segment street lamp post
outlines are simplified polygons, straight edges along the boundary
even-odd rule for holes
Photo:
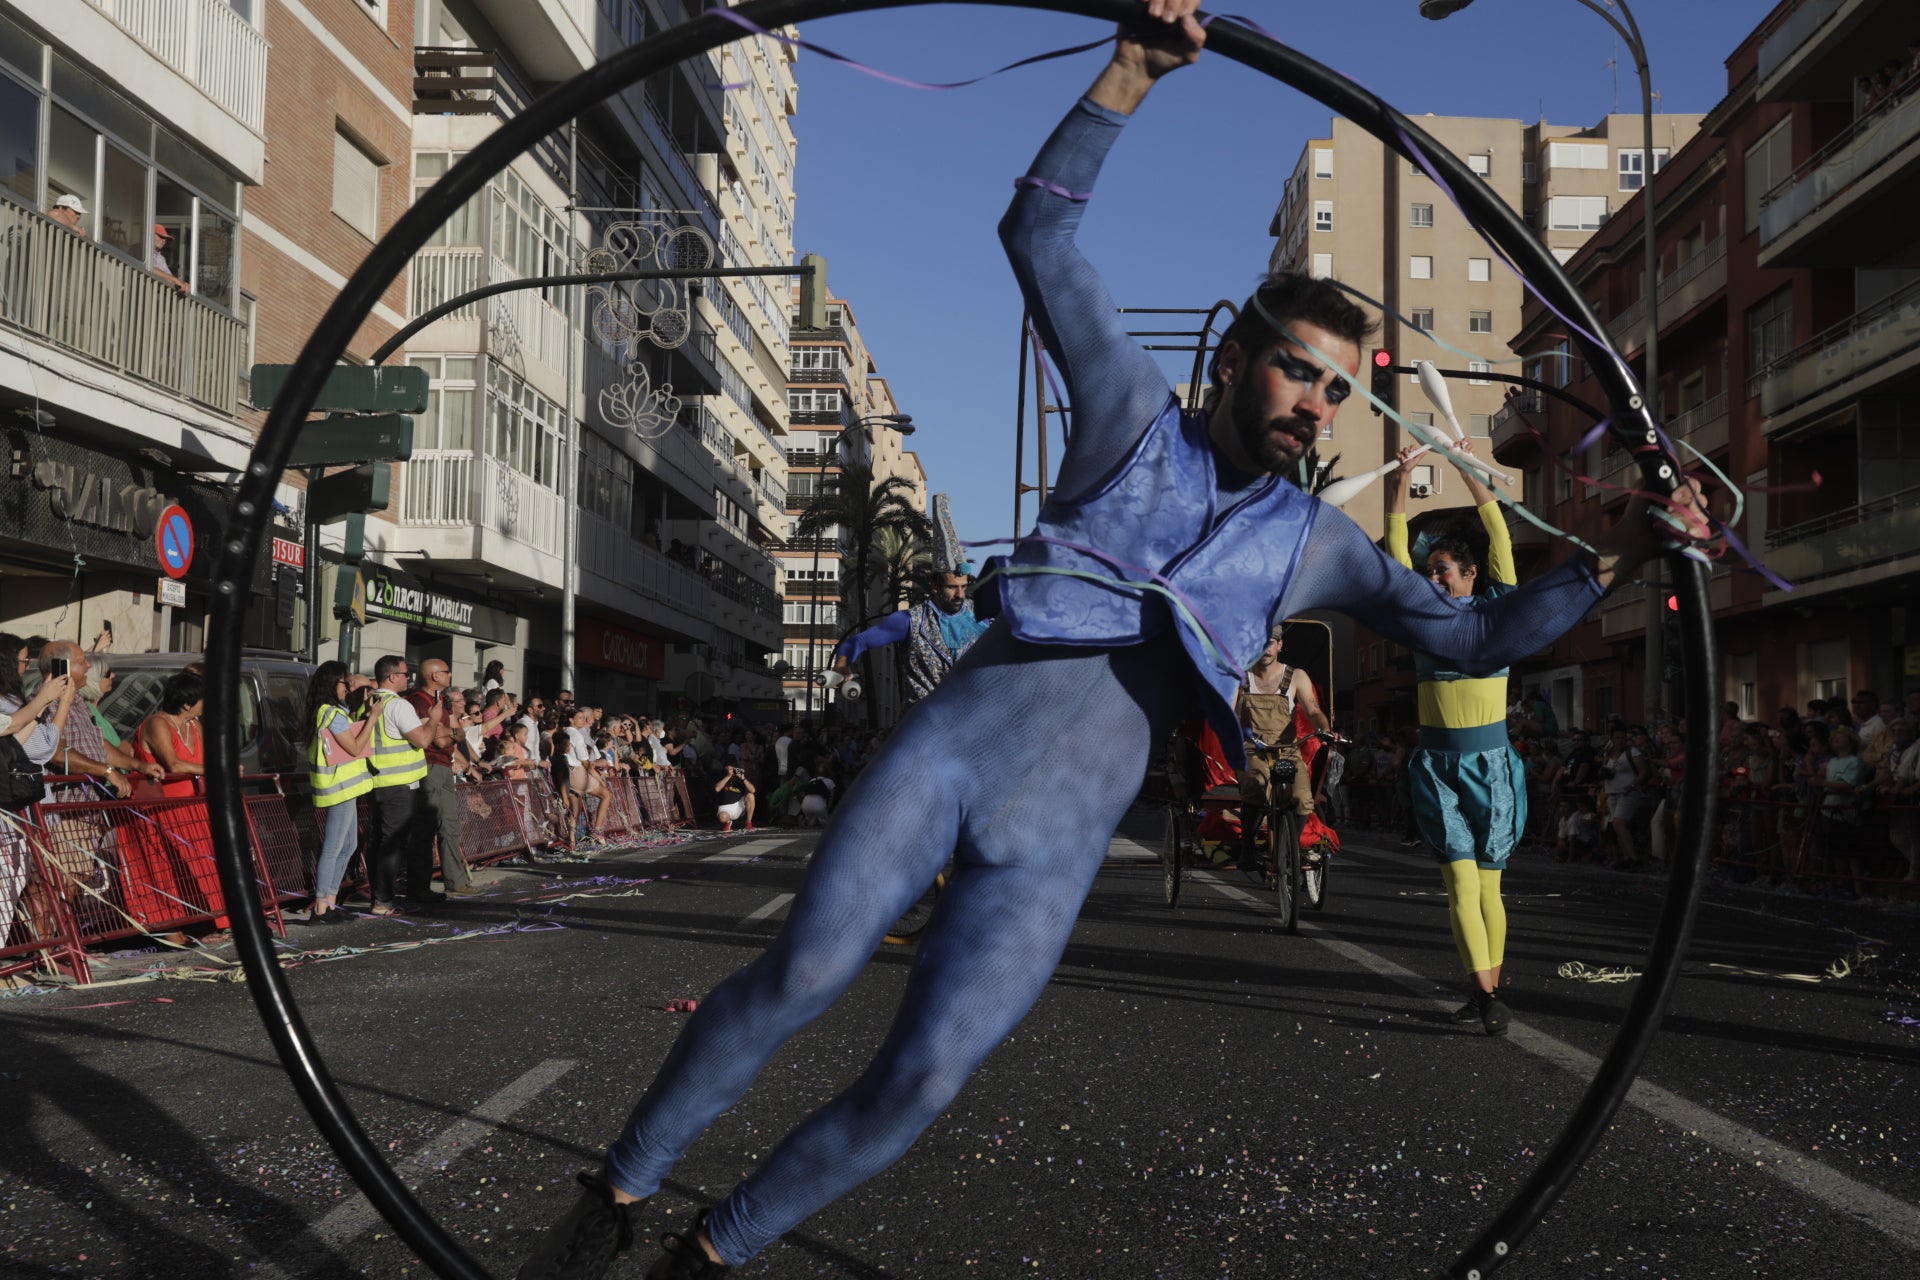
[[[1654,182],[1655,161],[1651,79],[1645,45],[1636,21],[1624,0],[1575,0],[1604,19],[1622,39],[1632,55],[1641,86],[1643,137],[1642,165],[1645,329],[1643,395],[1647,397],[1649,415],[1658,421],[1661,411],[1658,354],[1658,300],[1659,260]],[[1645,652],[1646,669],[1643,682],[1644,717],[1650,724],[1660,703],[1662,660],[1661,604],[1665,593],[1658,560],[1650,566],[1646,601]],[[1468,6],[1474,0],[1420,0],[1420,15],[1437,22]]]

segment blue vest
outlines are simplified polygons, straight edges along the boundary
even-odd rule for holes
[[[1071,498],[1052,497],[1042,509],[1035,528],[1010,557],[994,557],[975,606],[978,617],[1000,612],[1016,638],[1035,643],[1112,648],[1140,644],[1173,627],[1204,691],[1205,713],[1237,765],[1243,763],[1239,730],[1232,708],[1236,683],[1259,656],[1320,504],[1285,479],[1269,475],[1224,515],[1215,509],[1218,487],[1205,413],[1184,413],[1170,396],[1169,403],[1121,464],[1091,492]],[[1189,621],[1162,592],[1130,584],[1151,581],[1156,573],[1184,595],[1199,622]],[[1061,545],[1063,541],[1099,549],[1100,557]],[[1214,654],[1202,625],[1224,652]]]

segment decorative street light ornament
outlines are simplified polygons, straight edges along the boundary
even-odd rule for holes
[[[657,389],[653,387],[645,364],[635,360],[627,367],[627,379],[600,390],[598,401],[603,420],[610,426],[629,430],[646,439],[656,438],[671,428],[679,416],[681,404],[670,383],[663,383]]]
[[[595,335],[609,346],[625,346],[629,360],[642,340],[664,349],[678,348],[691,334],[691,280],[661,280],[646,282],[653,304],[624,291],[612,286],[588,286],[587,294],[593,310],[592,325]],[[601,244],[584,255],[583,268],[589,272],[610,274],[618,271],[653,269],[702,272],[713,267],[717,257],[712,239],[700,226],[678,226],[662,218],[642,218],[614,223],[605,230]]]

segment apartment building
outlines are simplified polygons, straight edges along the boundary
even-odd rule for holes
[[[1920,632],[1910,620],[1920,577],[1920,236],[1907,214],[1920,187],[1920,17],[1898,0],[1802,0],[1780,4],[1729,56],[1727,94],[1658,178],[1660,401],[1665,431],[1748,490],[1733,530],[1790,591],[1726,558],[1712,572],[1711,594],[1723,664],[1722,699],[1738,703],[1743,716],[1770,718],[1778,708],[1868,687],[1886,697],[1920,685]],[[1523,668],[1528,683],[1562,684],[1576,668],[1585,678],[1565,693],[1576,718],[1596,723],[1614,712],[1641,719],[1646,611],[1643,592],[1610,596],[1594,618]],[[1628,358],[1640,361],[1641,199],[1632,202],[1567,263]],[[1568,449],[1586,426],[1557,404],[1528,402],[1495,428],[1494,448],[1504,463],[1552,474],[1525,421],[1546,432],[1554,450]],[[1554,479],[1541,510],[1550,522],[1587,534],[1616,519],[1625,496]],[[1515,347],[1557,365],[1556,321],[1530,305]],[[1627,455],[1601,445],[1586,459],[1587,472],[1617,485],[1631,481]],[[1535,573],[1566,551],[1540,538],[1521,568]],[[1567,387],[1591,400],[1599,395],[1582,362],[1570,365]],[[1734,506],[1723,492],[1714,498],[1719,515],[1733,520]],[[1662,677],[1685,678],[1670,662]]]
[[[188,0],[144,7],[93,0],[8,0],[0,8],[0,129],[12,160],[0,200],[6,342],[0,342],[0,407],[13,478],[0,505],[0,627],[92,642],[110,626],[114,650],[197,649],[204,644],[213,552],[225,526],[230,482],[244,464],[259,416],[244,406],[250,362],[290,359],[366,249],[405,205],[405,191],[380,181],[386,167],[406,163],[412,55],[390,33],[406,31],[413,13],[404,0]],[[299,486],[283,484],[275,550],[256,566],[248,641],[285,647],[298,636]],[[405,283],[393,288],[349,349],[361,359],[404,320]],[[164,566],[155,528],[171,507],[186,517],[192,549],[174,543]]]
[[[1428,177],[1351,121],[1335,117],[1327,137],[1307,141],[1285,186],[1269,231],[1276,237],[1270,267],[1335,277],[1408,318],[1408,325],[1387,314],[1377,344],[1402,365],[1425,358],[1445,369],[1518,371],[1495,367],[1512,358],[1506,341],[1518,328],[1524,289]],[[1468,163],[1508,204],[1522,212],[1563,262],[1642,185],[1645,167],[1640,117],[1612,115],[1588,129],[1504,119],[1428,116],[1418,121],[1427,132]],[[1322,459],[1339,455],[1338,475],[1357,475],[1381,465],[1405,441],[1399,425],[1356,402],[1343,412],[1318,446]],[[1464,429],[1485,438],[1505,400],[1505,388],[1490,380],[1450,380],[1452,402]],[[1464,500],[1451,467],[1421,464],[1412,477],[1410,512],[1457,506]],[[1655,116],[1655,168],[1698,131],[1698,115]],[[1402,379],[1395,406],[1413,420],[1430,424],[1435,417],[1413,378]],[[1352,503],[1347,512],[1376,539],[1383,532],[1383,513],[1377,491]],[[1436,345],[1428,334],[1478,357],[1463,357]]]
[[[830,292],[824,258],[809,254],[802,262],[815,268],[796,288],[788,394],[791,424],[788,512],[796,520],[821,498],[839,494],[848,463],[869,473],[876,488],[894,476],[908,482],[900,497],[922,513],[927,511],[926,476],[919,459],[903,442],[913,429],[909,415],[902,413],[862,336],[851,304]],[[811,537],[790,539],[783,553],[785,641],[782,652],[786,701],[794,716],[819,720],[830,713],[836,722],[893,723],[904,705],[892,664],[875,664],[876,679],[861,701],[847,702],[817,687],[817,676],[830,668],[834,644],[863,622],[872,622],[899,605],[889,594],[878,552],[869,552],[870,583],[864,593],[854,586],[858,554],[849,530],[833,523]]]
[[[435,403],[419,421],[385,561],[512,620],[511,636],[406,634],[410,648],[448,657],[461,675],[497,658],[506,664],[508,687],[557,688],[570,664],[580,700],[659,710],[686,702],[715,712],[772,715],[782,702],[765,657],[781,645],[778,565],[768,549],[785,538],[787,321],[784,280],[716,277],[690,282],[644,281],[579,289],[511,291],[433,322],[410,344],[408,360],[430,369]],[[479,285],[587,269],[774,267],[792,261],[794,51],[758,36],[627,89],[519,158],[416,259],[408,307],[416,315]],[[412,186],[422,191],[549,84],[575,74],[606,53],[698,12],[677,0],[599,0],[594,5],[528,4],[508,12],[475,0],[419,0],[415,21]],[[560,601],[570,559],[577,563],[577,627],[566,665]],[[568,543],[568,479],[578,484],[576,542]],[[569,426],[579,445],[577,472],[568,475]]]

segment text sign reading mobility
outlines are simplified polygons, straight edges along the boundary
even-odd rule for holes
[[[340,366],[331,371],[312,408],[317,411],[417,414],[425,412],[428,402],[429,371],[423,366]],[[255,364],[251,371],[249,398],[255,408],[270,408],[285,386],[291,365]]]
[[[464,633],[470,632],[474,619],[474,603],[448,597],[426,588],[399,582],[376,571],[365,575],[365,608],[369,614],[407,623],[417,627]]]

